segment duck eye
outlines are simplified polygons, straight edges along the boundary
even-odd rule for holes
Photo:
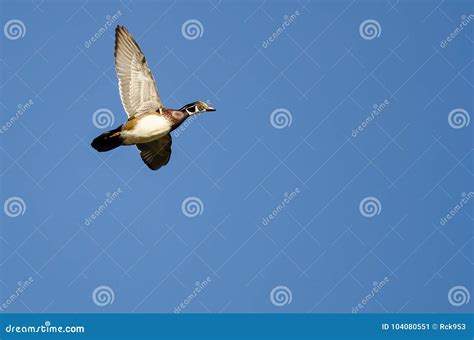
[[[198,105],[198,110],[201,111],[205,111],[205,107],[201,105],[199,107]]]

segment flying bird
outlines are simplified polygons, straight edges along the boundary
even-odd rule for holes
[[[118,78],[121,101],[128,118],[126,122],[115,129],[101,134],[92,141],[91,146],[99,152],[106,152],[123,145],[136,145],[140,152],[141,158],[150,169],[157,170],[163,166],[167,165],[170,159],[172,139],[170,133],[182,124],[186,119],[192,115],[216,110],[203,101],[197,101],[186,105],[177,110],[164,107],[160,99],[153,75],[139,46],[127,29],[119,24],[115,31],[115,67]]]

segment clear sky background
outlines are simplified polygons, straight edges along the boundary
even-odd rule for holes
[[[473,265],[472,144],[473,82],[473,7],[470,1],[122,1],[1,1],[0,107],[1,183],[0,300],[4,312],[173,312],[182,304],[180,312],[312,312],[319,313],[382,312],[473,312]],[[174,137],[171,162],[157,173],[149,170],[142,162],[135,147],[123,147],[103,155],[88,146],[96,135],[125,121],[113,65],[114,27],[118,24],[125,25],[136,38],[147,58],[166,106],[176,108],[196,100],[209,101],[218,111],[201,115]],[[440,220],[460,205],[446,223]]]

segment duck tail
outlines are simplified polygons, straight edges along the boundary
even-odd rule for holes
[[[104,152],[109,151],[118,147],[123,144],[123,139],[121,135],[121,130],[122,126],[120,126],[113,130],[108,131],[98,136],[92,141],[91,146],[96,150],[100,152]]]

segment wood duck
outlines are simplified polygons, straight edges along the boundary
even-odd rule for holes
[[[119,89],[121,100],[128,117],[128,121],[113,130],[101,134],[92,141],[91,146],[99,152],[109,151],[123,145],[136,145],[139,149],[141,158],[150,169],[155,170],[168,164],[171,154],[172,139],[170,133],[192,115],[216,110],[203,101],[198,101],[188,104],[177,110],[164,107],[158,93],[153,75],[139,46],[132,36],[124,26],[117,26],[115,33],[115,67],[119,82]]]

